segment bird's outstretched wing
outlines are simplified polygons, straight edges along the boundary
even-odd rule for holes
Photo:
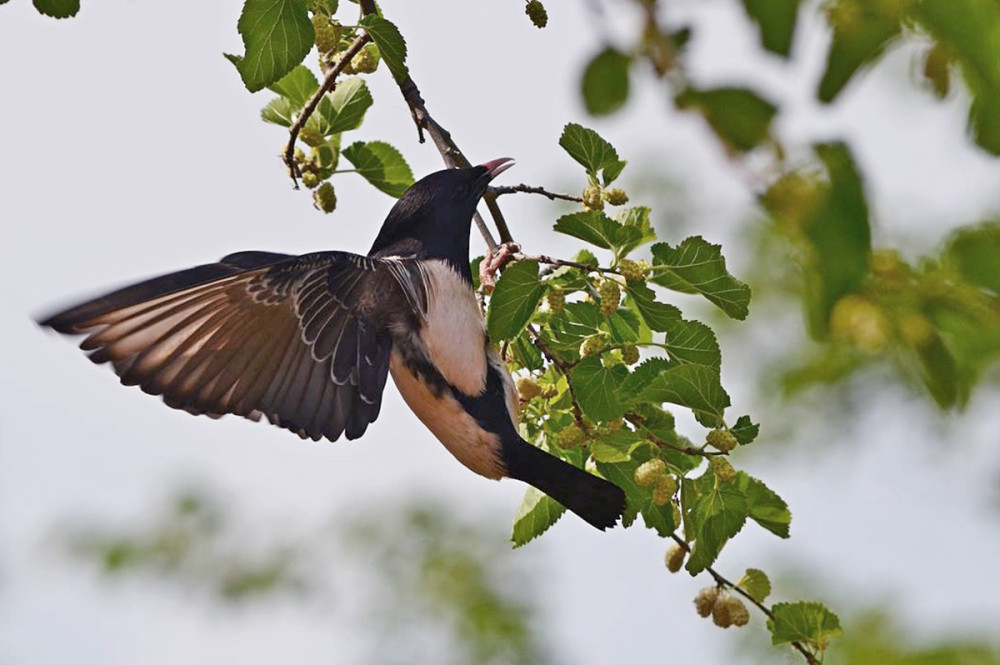
[[[234,414],[254,419],[263,415],[275,424],[312,439],[358,438],[378,416],[392,344],[384,312],[418,312],[427,305],[420,269],[413,261],[374,259],[343,252],[326,252],[295,257],[262,252],[241,252],[209,264],[145,281],[71,308],[39,323],[63,333],[88,335],[81,345],[95,363],[110,363],[125,385],[139,385],[146,393],[162,395],[167,405],[197,414]]]

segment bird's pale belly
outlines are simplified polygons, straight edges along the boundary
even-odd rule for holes
[[[397,387],[408,406],[453,456],[469,469],[487,478],[498,479],[504,476],[506,471],[501,461],[500,441],[497,435],[483,429],[474,418],[465,411],[449,390],[435,392],[418,376],[411,372],[400,355],[393,351],[390,363],[390,372]]]

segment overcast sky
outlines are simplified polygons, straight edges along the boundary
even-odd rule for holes
[[[455,462],[388,388],[381,417],[361,442],[303,443],[282,430],[229,417],[214,422],[174,411],[89,363],[71,343],[40,331],[30,317],[126,282],[252,248],[294,253],[336,248],[364,252],[393,201],[352,175],[338,176],[339,210],[327,218],[312,209],[308,195],[291,189],[277,157],[284,134],[257,117],[269,94],[248,95],[222,52],[242,49],[235,27],[241,2],[85,2],[78,18],[60,22],[38,16],[26,0],[0,6],[0,66],[5,104],[0,105],[0,223],[6,251],[2,265],[4,355],[0,383],[0,663],[193,663],[350,662],[352,634],[326,617],[287,603],[227,616],[199,600],[137,584],[108,589],[84,569],[65,565],[45,538],[59,521],[78,514],[128,522],[185,477],[205,480],[266,524],[308,525],[422,492],[453,498],[465,515],[507,526],[524,490],[518,482],[486,482]],[[746,462],[791,504],[794,517],[790,542],[749,527],[720,558],[719,569],[736,578],[746,566],[816,569],[858,601],[890,594],[907,600],[902,614],[927,635],[956,626],[985,629],[1000,617],[1000,596],[981,590],[1000,570],[1000,530],[986,491],[998,467],[996,407],[978,398],[941,446],[921,398],[893,393],[869,396],[878,410],[840,431],[852,447],[779,449]],[[576,96],[576,74],[604,32],[578,3],[549,2],[550,27],[539,32],[524,16],[520,2],[383,1],[383,9],[408,38],[410,68],[431,110],[475,162],[508,155],[519,161],[502,182],[579,187],[578,173],[556,144],[564,122],[598,126],[632,164],[622,182],[665,178],[682,186],[677,195],[706,238],[730,241],[751,213],[751,194],[695,117],[674,115],[659,88],[643,84],[626,111],[605,122],[586,118]],[[676,3],[698,21],[692,74],[708,84],[747,78],[790,103],[779,127],[789,141],[848,136],[857,148],[881,228],[877,236],[929,249],[947,228],[998,210],[998,164],[963,143],[964,101],[933,105],[907,82],[908,56],[893,57],[832,110],[817,111],[803,82],[814,80],[825,35],[805,25],[794,67],[758,57],[742,16],[721,1]],[[661,541],[640,528],[601,534],[578,520],[564,519],[545,539],[517,553],[541,569],[554,649],[572,663],[643,662],[655,657],[697,664],[719,662],[737,639],[695,618],[689,602],[704,581],[664,573]],[[418,176],[441,167],[435,149],[418,145],[410,118],[387,74],[382,70],[369,80],[376,102],[355,138],[389,140],[403,151]],[[532,251],[559,254],[575,244],[547,233],[560,208],[543,200],[506,197],[503,204],[514,235]],[[752,403],[754,386],[736,348],[723,348],[726,377],[737,408]],[[732,251],[737,272],[754,258]],[[662,237],[673,241],[668,220],[660,219]],[[600,617],[602,630],[580,630]]]

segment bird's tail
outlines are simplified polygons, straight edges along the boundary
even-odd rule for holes
[[[625,506],[625,495],[622,489],[608,481],[591,474],[556,457],[518,438],[516,442],[504,446],[503,455],[510,477],[526,482],[545,493],[595,527],[602,530],[614,525],[621,516]]]

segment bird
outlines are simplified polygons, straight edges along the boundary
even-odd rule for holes
[[[477,205],[492,180],[514,164],[504,157],[476,166],[435,171],[415,183],[392,206],[366,256],[343,251],[322,251],[297,256],[263,251],[240,251],[213,262],[139,282],[38,320],[39,325],[67,335],[87,335],[79,345],[94,363],[109,363],[122,382],[161,397],[169,407],[215,418],[230,414],[269,422],[312,440],[361,437],[380,414],[382,394],[390,374],[407,406],[456,459],[473,472],[490,479],[514,478],[533,486],[600,530],[614,526],[625,510],[624,490],[527,442],[518,434],[518,395],[504,362],[490,341],[474,288],[469,258],[471,224]]]

